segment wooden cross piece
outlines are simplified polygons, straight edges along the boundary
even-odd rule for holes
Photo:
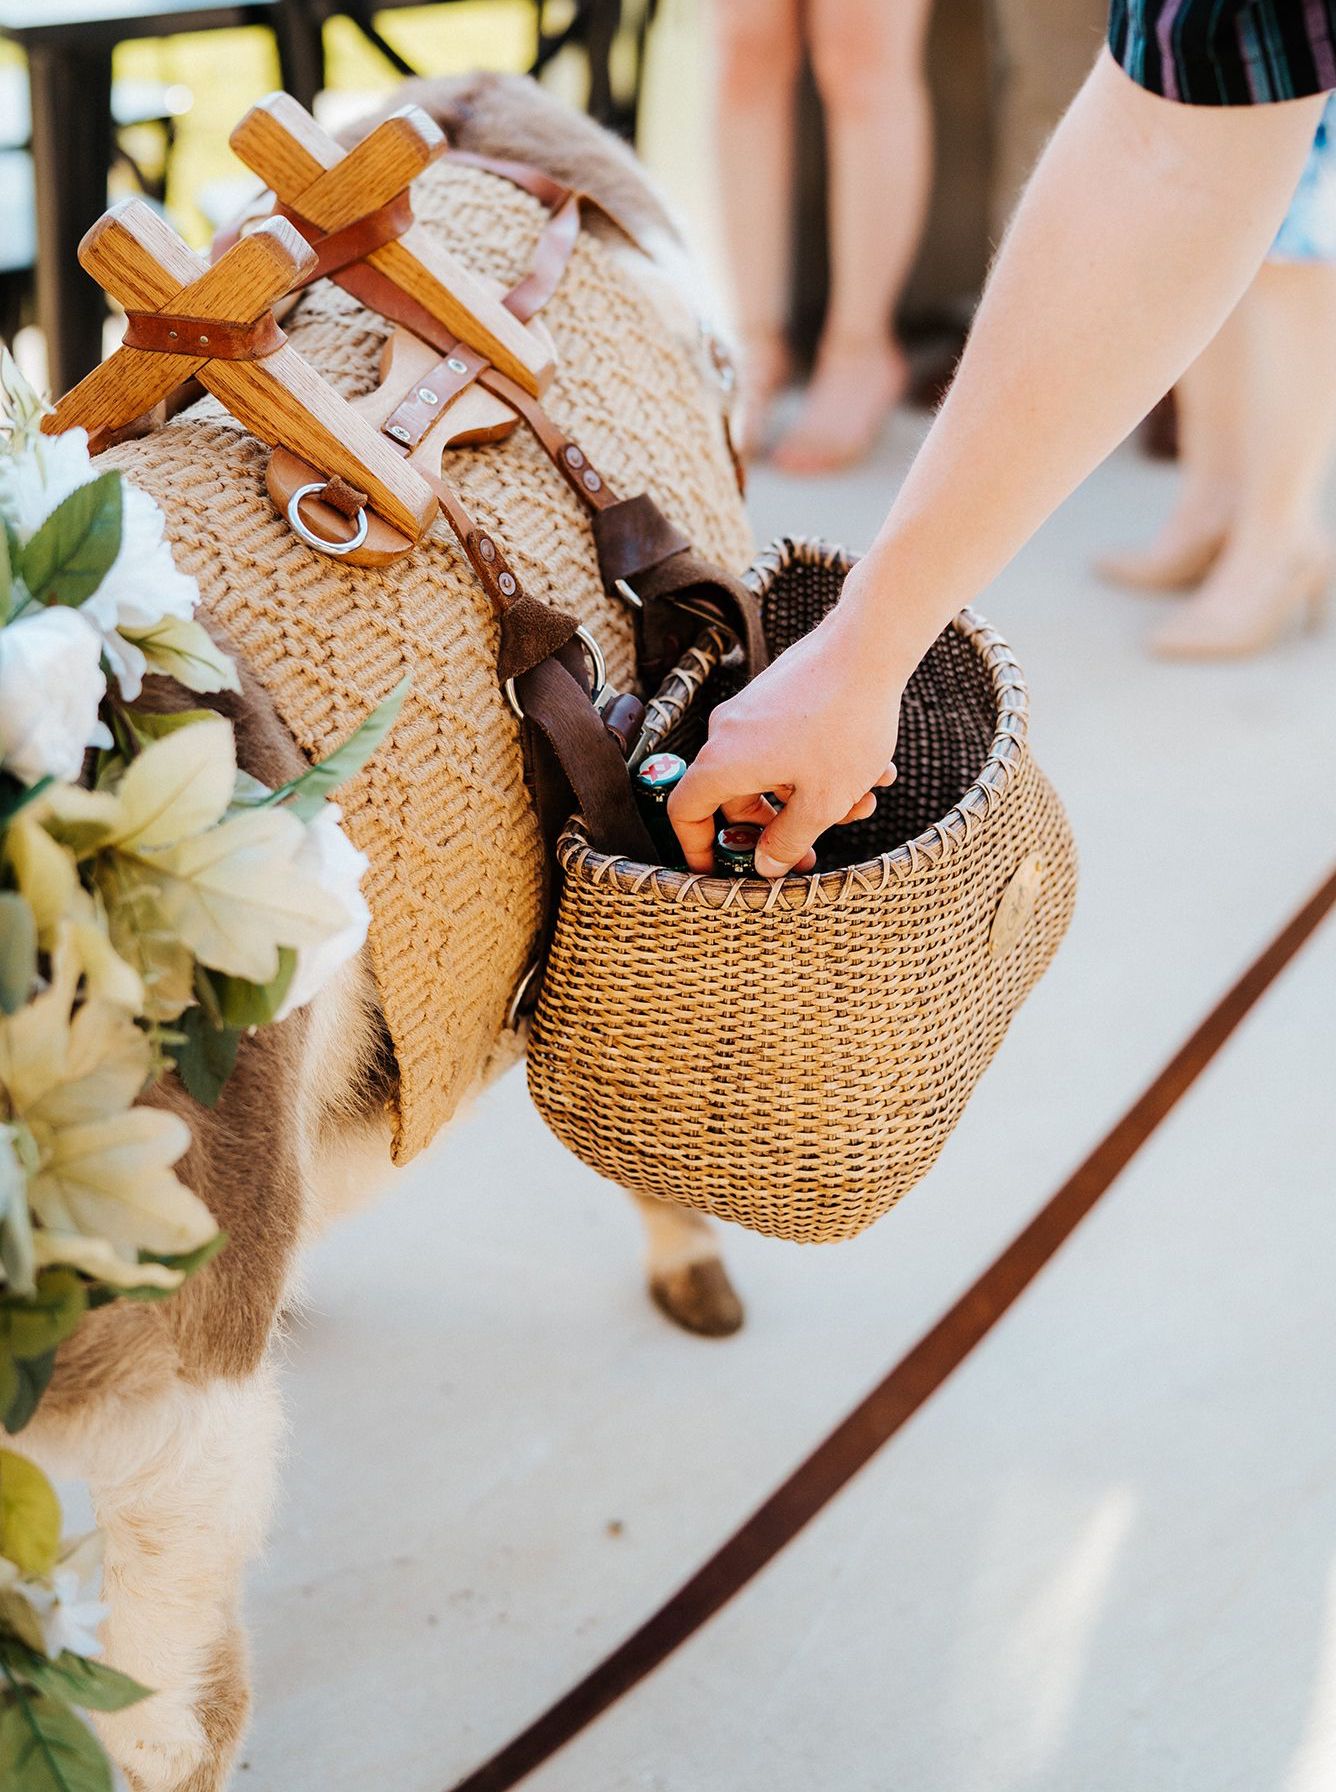
[[[277,92],[251,108],[229,138],[232,149],[274,192],[281,205],[316,233],[310,240],[344,231],[406,196],[411,182],[447,147],[444,135],[420,107],[406,106],[387,118],[351,151],[345,152],[293,98]],[[364,261],[447,334],[465,343],[535,396],[540,394],[554,370],[550,345],[535,337],[505,308],[494,285],[476,276],[411,222],[403,232],[368,252]]]
[[[314,254],[289,222],[274,218],[240,240],[211,268],[144,202],[133,198],[116,205],[86,233],[79,250],[80,263],[128,312],[166,314],[159,336],[170,326],[182,335],[181,352],[123,346],[66,395],[42,424],[47,434],[81,426],[93,435],[126,427],[189,377],[198,378],[258,439],[296,452],[327,480],[335,475],[367,494],[369,506],[414,542],[427,532],[438,505],[432,491],[390,445],[285,342],[256,359],[220,358],[229,341],[265,320],[272,307],[312,266]]]

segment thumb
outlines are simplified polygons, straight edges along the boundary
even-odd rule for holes
[[[773,878],[784,875],[809,857],[813,842],[829,823],[824,807],[798,791],[764,830],[755,850],[755,869],[759,876]]]

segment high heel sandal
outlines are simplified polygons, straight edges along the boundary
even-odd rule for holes
[[[1316,631],[1324,624],[1336,560],[1333,550],[1324,549],[1299,556],[1286,578],[1277,582],[1266,601],[1249,613],[1231,614],[1208,590],[1150,636],[1149,649],[1160,658],[1206,660],[1250,657],[1262,653],[1297,629]]]

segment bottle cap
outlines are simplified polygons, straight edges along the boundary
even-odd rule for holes
[[[635,775],[637,784],[644,790],[658,793],[673,789],[686,772],[686,762],[677,754],[663,752],[651,756],[642,763]]]
[[[731,875],[744,875],[753,872],[755,851],[763,830],[754,824],[730,824],[719,830],[716,836],[715,849],[716,867]]]

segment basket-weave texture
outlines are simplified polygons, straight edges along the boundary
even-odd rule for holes
[[[939,639],[912,680],[903,704],[896,781],[870,820],[823,836],[816,872],[775,881],[723,879],[637,865],[593,851],[575,820],[558,846],[565,886],[529,1050],[529,1086],[549,1126],[582,1160],[629,1189],[704,1209],[768,1234],[811,1243],[849,1238],[881,1215],[931,1168],[1016,1010],[1057,950],[1075,903],[1075,851],[1062,807],[1027,749],[1027,690],[1014,656],[993,629],[966,611]],[[762,596],[768,640],[777,652],[811,627],[836,599],[849,561],[822,543],[784,541],[760,558],[750,577]]]
[[[409,556],[386,569],[354,569],[306,548],[274,512],[264,488],[265,449],[208,399],[149,437],[109,450],[101,464],[121,466],[163,506],[178,564],[199,579],[203,618],[251,663],[304,752],[318,758],[342,741],[408,670],[414,683],[391,738],[341,798],[351,836],[370,857],[371,953],[400,1075],[396,1158],[403,1162],[424,1146],[484,1075],[514,1057],[521,1042],[504,1028],[508,1004],[531,956],[540,922],[543,870],[538,832],[523,784],[517,725],[496,683],[497,630],[491,606],[444,523]],[[722,426],[716,377],[686,311],[665,317],[630,252],[585,231],[542,321],[555,340],[559,369],[544,404],[623,494],[647,490],[706,553],[732,568],[744,565],[752,547]],[[506,442],[447,453],[443,470],[478,521],[498,537],[526,588],[591,625],[620,688],[633,688],[632,634],[626,611],[601,588],[586,513],[523,426]],[[413,187],[418,222],[475,270],[509,286],[526,270],[546,213],[531,196],[494,175],[446,162],[429,169]],[[291,343],[347,397],[374,389],[387,324],[328,284],[311,292],[286,326]]]

